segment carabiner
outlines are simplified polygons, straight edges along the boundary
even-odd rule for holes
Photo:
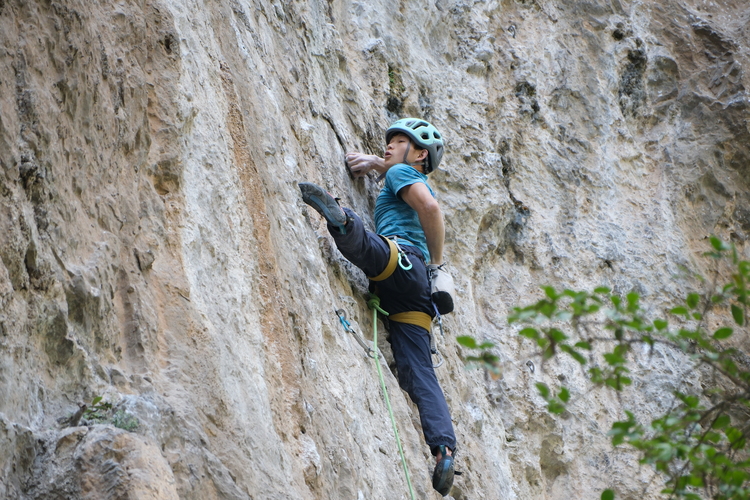
[[[413,266],[405,252],[399,251],[398,258],[398,263],[401,268],[406,271],[410,270]],[[402,262],[402,258],[405,258],[407,263],[408,263],[408,267],[405,266]]]

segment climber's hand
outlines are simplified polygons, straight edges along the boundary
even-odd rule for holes
[[[355,178],[363,177],[370,171],[374,170],[380,173],[384,173],[384,160],[376,155],[368,155],[357,152],[351,152],[346,155],[346,163],[352,174]]]

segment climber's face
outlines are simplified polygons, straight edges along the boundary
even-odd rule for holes
[[[427,157],[427,150],[416,148],[407,135],[403,134],[396,134],[391,139],[386,148],[384,156],[385,167],[389,168],[400,163],[406,163],[412,165],[422,172],[422,166],[414,163],[420,163]],[[406,154],[406,159],[403,158]]]

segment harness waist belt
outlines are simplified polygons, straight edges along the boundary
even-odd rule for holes
[[[377,276],[368,278],[373,281],[382,281],[386,279],[391,276],[396,269],[398,260],[398,249],[395,243],[389,239],[382,236],[381,237],[388,243],[390,248],[390,252],[389,261],[382,273]]]
[[[419,326],[430,332],[432,323],[432,318],[427,313],[416,311],[409,311],[389,315],[388,317],[389,321],[394,321]]]

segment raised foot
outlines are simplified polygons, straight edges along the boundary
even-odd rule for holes
[[[323,216],[330,225],[338,228],[345,233],[344,227],[347,221],[347,216],[341,208],[335,198],[318,185],[311,183],[303,182],[298,184],[302,195],[303,201],[314,209]]]

